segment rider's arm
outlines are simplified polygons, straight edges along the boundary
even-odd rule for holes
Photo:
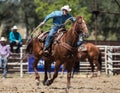
[[[46,16],[44,20],[44,22],[46,22],[51,18],[52,18],[62,15],[62,12],[60,11],[53,11],[53,12]]]
[[[9,38],[10,42],[16,41],[16,40],[12,31],[11,31],[9,35]]]
[[[73,22],[77,21],[76,20],[76,18],[69,14],[67,16],[69,17],[67,18]]]
[[[71,20],[73,22],[77,21],[76,20],[76,18],[70,15],[69,20]]]
[[[76,18],[74,17],[70,17],[70,20],[73,22],[77,21],[76,20]]]

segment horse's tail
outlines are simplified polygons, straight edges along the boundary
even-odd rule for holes
[[[100,50],[99,54],[98,61],[100,65],[100,70],[102,70],[102,54]]]
[[[26,49],[26,53],[27,53],[31,54],[33,50],[33,46],[32,42],[33,44],[33,39],[30,39],[27,45]]]

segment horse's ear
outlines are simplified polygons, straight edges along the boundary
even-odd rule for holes
[[[78,20],[77,18],[78,23],[82,23],[82,18],[83,20],[82,16],[78,16]]]

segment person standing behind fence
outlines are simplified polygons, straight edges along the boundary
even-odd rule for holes
[[[22,40],[21,36],[19,32],[16,31],[18,30],[17,26],[13,26],[12,30],[9,35],[10,44],[11,52],[15,52],[13,51],[13,46],[17,46],[16,50],[15,51],[17,53],[21,52],[20,51],[20,47],[22,46]]]
[[[10,49],[9,45],[6,44],[7,39],[6,41],[5,37],[1,37],[0,42],[0,68],[4,69],[3,70],[3,77],[6,78],[7,72],[7,64],[8,58],[10,54]]]

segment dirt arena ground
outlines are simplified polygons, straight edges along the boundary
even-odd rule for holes
[[[66,93],[66,75],[62,78],[57,77],[57,78],[51,86],[43,86],[42,82],[43,78],[43,74],[40,74],[41,78],[41,82],[39,86],[36,86],[36,84],[34,78],[34,74],[25,74],[23,78],[20,78],[19,74],[8,74],[8,78],[5,79],[1,78],[0,79],[0,93]],[[111,76],[109,77],[104,74],[100,77],[92,77],[94,78],[86,77],[81,77],[80,73],[79,75],[75,75],[75,76],[71,81],[71,87],[68,92],[69,93],[120,93],[120,75]]]

